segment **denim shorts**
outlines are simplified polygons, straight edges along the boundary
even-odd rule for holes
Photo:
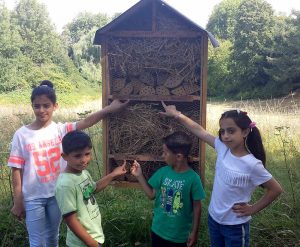
[[[249,247],[249,233],[250,235],[249,221],[245,223],[241,224],[233,225],[224,225],[217,223],[209,214],[208,219],[208,223],[211,245],[211,247]]]

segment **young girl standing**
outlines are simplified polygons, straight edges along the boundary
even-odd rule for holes
[[[167,106],[162,102],[165,110],[164,115],[172,117],[176,119],[204,142],[215,148],[217,154],[216,169],[212,194],[209,206],[209,211],[208,222],[211,244],[214,247],[226,246],[234,247],[249,246],[249,222],[252,215],[265,208],[281,194],[282,189],[279,184],[265,168],[265,153],[260,133],[254,122],[251,121],[246,112],[235,110],[228,111],[222,114],[219,122],[220,128],[218,138],[207,132],[204,128],[178,111],[174,105]],[[265,189],[265,194],[256,202],[250,205],[251,196],[256,187],[260,185]]]
[[[55,185],[58,175],[64,170],[66,163],[61,157],[61,140],[65,134],[75,129],[82,130],[95,124],[109,114],[118,111],[127,105],[115,99],[110,105],[78,122],[68,123],[56,123],[52,121],[53,112],[57,109],[56,95],[51,81],[41,81],[41,85],[33,89],[31,97],[32,106],[36,119],[32,123],[17,130],[13,138],[10,156],[7,164],[12,168],[12,178],[14,197],[14,204],[11,210],[12,214],[19,219],[25,218],[27,230],[29,235],[30,246],[58,246],[58,240],[59,226],[61,219],[61,215],[54,196]]]

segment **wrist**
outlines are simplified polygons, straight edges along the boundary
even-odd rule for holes
[[[105,115],[107,115],[111,113],[112,113],[112,111],[110,105],[106,105],[108,106],[105,106],[102,110]]]
[[[179,119],[181,116],[182,114],[179,110],[177,114],[176,112],[176,115],[174,117],[175,119]]]

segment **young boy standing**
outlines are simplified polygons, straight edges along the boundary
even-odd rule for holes
[[[94,194],[104,189],[115,177],[126,173],[125,163],[121,166],[118,167],[109,174],[98,181],[94,182],[90,174],[86,169],[91,159],[92,145],[90,137],[85,133],[81,131],[72,131],[65,135],[62,141],[62,145],[63,151],[62,155],[63,159],[67,161],[67,166],[64,173],[61,173],[57,181],[55,195],[61,212],[68,227],[66,242],[67,246],[77,247],[82,246],[97,247],[104,243],[104,236],[101,224],[101,216]]]
[[[188,164],[188,157],[191,147],[191,142],[189,136],[183,132],[175,132],[163,139],[163,157],[168,166],[161,168],[147,181],[143,175],[140,165],[136,160],[132,165],[131,172],[138,180],[149,199],[155,199],[154,214],[151,230],[152,247],[159,247],[194,246],[197,242],[201,213],[201,201],[205,196],[201,181],[199,176]]]

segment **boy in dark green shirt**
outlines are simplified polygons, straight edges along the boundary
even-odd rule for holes
[[[139,163],[134,161],[131,171],[142,186],[149,199],[155,199],[154,214],[151,230],[152,232],[152,247],[158,247],[193,246],[197,243],[199,225],[201,214],[201,201],[205,196],[201,181],[199,176],[188,164],[188,157],[191,146],[191,142],[189,136],[183,132],[176,132],[163,139],[163,157],[168,166],[159,169],[147,182],[144,177]]]

